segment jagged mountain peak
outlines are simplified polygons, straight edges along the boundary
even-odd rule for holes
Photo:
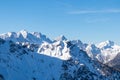
[[[32,34],[38,38],[42,38],[41,37],[42,34],[39,32],[33,32],[30,34]]]
[[[55,41],[60,41],[67,40],[67,38],[63,35],[58,36],[56,39],[55,37]]]
[[[107,41],[99,43],[97,46],[97,47],[102,48],[106,48],[104,49],[109,48],[110,48],[116,44],[112,41],[111,40],[107,40]]]
[[[29,32],[24,29],[20,31],[19,30],[18,34],[23,34],[21,35],[25,38],[27,38],[28,33]]]
[[[24,29],[20,30],[19,32],[23,33],[27,33],[28,31]]]
[[[38,32],[29,32],[25,30],[22,30],[18,32],[9,32],[5,34],[0,35],[0,79],[2,75],[5,80],[27,80],[25,79],[32,80],[59,80],[108,80],[112,79],[113,80],[116,78],[116,80],[120,78],[120,73],[117,71],[108,67],[112,64],[111,68],[112,66],[113,68],[114,64],[113,63],[117,61],[118,61],[119,64],[119,57],[120,47],[115,45],[113,41],[107,41],[100,43],[103,47],[99,47],[94,44],[85,44],[83,43],[79,40],[67,40],[62,34],[56,41],[52,41],[44,35]],[[108,65],[104,65],[107,61]],[[118,65],[115,64],[115,65],[116,66],[120,66]],[[115,67],[117,68],[120,69],[119,67]],[[111,61],[110,63],[108,62]]]
[[[10,32],[3,34],[0,35],[0,39],[1,38],[5,40],[11,40],[15,42],[28,42],[33,43],[40,44],[45,41],[46,42],[47,42],[51,43],[52,41],[47,37],[45,37],[47,36],[38,32],[29,32],[25,30],[22,30],[18,32]]]
[[[114,41],[108,40],[104,42],[108,43],[106,44],[114,45],[115,44]]]

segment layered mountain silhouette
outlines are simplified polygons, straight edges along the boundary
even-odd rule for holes
[[[120,46],[115,44],[113,41],[109,41],[109,40],[96,45],[97,44],[90,44],[84,43],[79,40],[69,40],[64,36],[63,35],[52,40],[45,35],[38,32],[29,32],[25,30],[21,30],[23,31],[15,32],[11,32],[5,33],[0,35],[0,80],[119,80],[120,78],[120,69],[119,65],[120,57]]]

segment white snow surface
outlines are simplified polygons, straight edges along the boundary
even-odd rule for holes
[[[51,43],[52,41],[44,35],[38,32],[27,32],[26,30],[22,30],[18,32],[10,32],[2,34],[0,34],[0,38],[7,40],[11,40],[15,42],[27,42],[32,43],[41,44],[43,42],[47,42]]]
[[[95,69],[94,65],[96,65],[90,60],[97,60],[102,63],[104,64],[114,59],[120,51],[120,46],[116,44],[112,41],[108,41],[102,42],[99,44],[98,45],[94,44],[89,44],[83,43],[79,40],[71,40],[73,41],[68,40],[63,36],[61,36],[55,39],[56,40],[51,40],[45,35],[42,34],[38,32],[27,32],[26,30],[22,30],[18,32],[10,32],[2,34],[0,34],[0,74],[1,76],[1,73],[4,78],[4,80],[60,80],[60,75],[63,74],[63,69],[60,67],[62,66],[64,61],[70,60],[73,59],[71,65],[69,65],[69,70],[67,71],[66,69],[65,73],[69,71],[70,75],[74,76],[73,73],[78,67],[83,66],[87,66],[88,69],[92,72],[97,74],[98,76],[101,70],[99,68]],[[74,66],[70,66],[73,65],[74,63]]]
[[[43,54],[51,56],[60,58],[61,59],[67,59],[71,57],[69,54],[69,48],[67,48],[67,46],[65,42],[66,41],[70,41],[63,35],[62,35],[58,37],[54,40],[50,40],[49,38],[42,34],[38,32],[29,32],[25,30],[22,30],[18,32],[10,32],[2,34],[0,34],[0,38],[4,39],[5,40],[12,40],[14,42],[23,43],[21,44],[29,43],[40,44],[40,46],[37,52],[39,52]],[[79,40],[72,40],[71,42],[76,45],[81,49],[87,52],[90,58],[91,56],[92,60],[93,58],[97,58],[100,62],[106,63],[110,61],[116,57],[116,56],[120,51],[120,46],[115,44],[113,41],[108,40],[104,42],[102,42],[98,44],[87,44],[87,45],[83,43]],[[46,50],[46,47],[50,47],[48,48]]]

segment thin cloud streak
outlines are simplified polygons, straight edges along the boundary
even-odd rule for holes
[[[70,14],[92,14],[105,13],[120,13],[120,9],[110,9],[108,10],[83,10],[75,11],[67,12]]]

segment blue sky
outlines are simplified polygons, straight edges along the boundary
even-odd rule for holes
[[[120,0],[0,0],[0,33],[5,33],[9,31],[19,31],[23,29],[25,29],[28,31],[36,31],[45,34],[51,38],[54,38],[60,35],[64,35],[69,39],[79,39],[84,42],[88,42],[96,43],[107,40],[112,40],[116,42],[116,43],[120,43],[120,39],[119,35],[120,29]]]

